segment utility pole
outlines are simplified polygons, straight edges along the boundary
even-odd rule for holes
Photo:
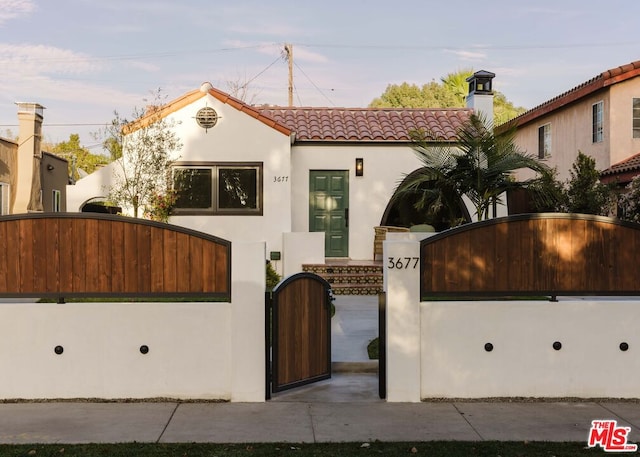
[[[289,71],[288,76],[288,106],[291,107],[293,106],[293,45],[291,44],[285,43],[284,50],[288,64]]]

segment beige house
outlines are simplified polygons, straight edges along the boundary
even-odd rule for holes
[[[19,131],[19,139],[16,141],[0,138],[0,215],[15,214],[31,212],[51,212],[66,211],[66,187],[69,179],[67,161],[57,156],[41,150],[43,113],[44,107],[36,103],[17,103],[18,107]]]
[[[559,179],[563,181],[570,178],[570,171],[579,151],[595,159],[597,169],[605,170],[613,165],[624,161],[640,152],[640,60],[629,64],[608,70],[572,89],[528,111],[501,127],[511,126],[516,128],[515,142],[520,148],[545,160],[552,167],[557,169]]]

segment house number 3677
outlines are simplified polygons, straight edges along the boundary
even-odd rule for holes
[[[289,177],[287,176],[274,176],[274,178],[273,182],[281,183],[282,182],[288,182]]]
[[[388,257],[388,269],[416,269],[418,265],[419,261],[419,257]]]

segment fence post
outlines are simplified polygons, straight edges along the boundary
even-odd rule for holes
[[[260,402],[265,401],[265,395],[264,374],[266,369],[265,362],[265,340],[264,335],[265,323],[264,302],[266,283],[265,265],[266,247],[265,242],[247,243],[233,242],[232,247],[232,295],[231,306],[232,320],[231,345],[232,349],[231,400],[235,402]]]
[[[386,368],[387,402],[421,402],[421,335],[419,282],[420,278],[420,243],[416,241],[384,241],[383,246],[383,262],[387,287],[386,317],[387,327],[386,335],[387,349]]]

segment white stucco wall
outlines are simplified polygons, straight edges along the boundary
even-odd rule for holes
[[[309,231],[309,170],[349,170],[349,258],[354,259],[371,259],[373,254],[374,227],[379,225],[389,200],[400,181],[409,173],[420,167],[421,163],[409,145],[395,145],[361,144],[357,145],[294,145],[292,152],[292,205],[293,211],[292,230],[298,232]],[[364,158],[364,176],[355,177],[355,158]]]
[[[542,397],[619,398],[639,398],[640,390],[637,380],[640,375],[640,361],[635,354],[640,346],[640,338],[635,328],[640,316],[640,302],[639,298],[601,299],[560,298],[559,302],[537,301],[442,301],[421,303],[419,295],[419,271],[411,260],[419,256],[419,241],[385,241],[384,246],[384,262],[387,296],[387,400],[393,402],[415,402],[431,398]],[[620,343],[628,343],[627,352],[620,349]],[[560,351],[553,348],[555,341],[562,344]],[[487,343],[494,345],[491,352],[484,350]],[[401,262],[393,269],[391,259]]]
[[[113,169],[119,165],[113,162],[108,165],[99,169],[87,176],[77,181],[75,185],[66,185],[67,212],[80,212],[84,204],[89,200],[96,198],[106,198],[109,192],[108,190],[112,183]]]
[[[283,234],[283,254],[282,261],[271,262],[278,266],[282,265],[282,276],[285,278],[294,274],[301,272],[303,264],[321,264],[325,262],[325,237],[324,232],[292,232]]]
[[[267,251],[282,251],[282,232],[291,232],[291,194],[290,137],[257,120],[253,117],[209,95],[203,97],[185,106],[168,116],[168,124],[173,126],[182,143],[182,147],[175,157],[177,165],[181,162],[263,162],[263,216],[199,215],[177,215],[170,218],[170,223],[186,227],[225,238],[233,242],[262,241],[267,243]],[[79,211],[82,204],[91,198],[107,195],[116,165],[112,164],[78,181],[76,185],[67,187],[67,206],[70,211]],[[197,111],[206,106],[214,108],[219,116],[217,124],[206,131],[198,125],[195,119]]]
[[[200,215],[194,216],[180,215],[172,216],[169,222],[219,236],[232,241],[266,241],[268,251],[282,251],[282,233],[291,231],[291,200],[290,137],[282,133],[227,104],[221,102],[209,94],[176,112],[172,117],[179,125],[179,130],[183,144],[178,162],[263,162],[263,216]],[[207,131],[197,125],[195,118],[197,111],[206,106],[214,108],[220,116],[217,124]]]
[[[0,303],[0,365],[11,368],[11,376],[5,376],[0,385],[0,399],[115,398],[185,398],[259,402],[265,400],[264,313],[264,243],[233,243],[232,248],[232,303],[201,302],[194,303]],[[58,344],[65,350],[59,355],[53,351]],[[148,346],[149,352],[143,355],[139,350],[142,345]]]
[[[640,362],[636,355],[640,342],[635,323],[640,317],[639,300],[562,299],[556,303],[540,301],[440,302],[422,303],[421,308],[421,398],[541,397],[620,398],[636,398],[640,396],[637,380],[640,375]],[[619,345],[624,342],[630,346],[628,351],[621,351]],[[490,353],[483,348],[487,342],[494,346]],[[561,342],[561,350],[553,349],[553,342]]]

